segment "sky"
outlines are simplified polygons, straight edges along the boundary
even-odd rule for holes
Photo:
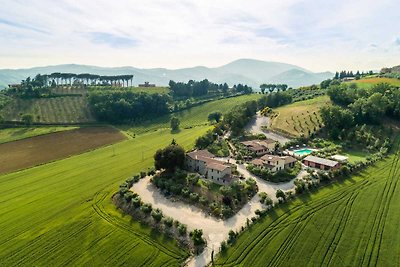
[[[398,10],[398,0],[355,0],[351,1],[335,0],[314,1],[304,0],[270,0],[266,1],[254,0],[205,0],[197,1],[175,0],[141,0],[95,0],[0,0],[0,68],[18,68],[72,63],[102,66],[132,66],[144,68],[163,67],[172,69],[197,66],[217,67],[241,58],[249,58],[295,64],[313,71],[360,70],[375,70],[400,64],[400,16]]]

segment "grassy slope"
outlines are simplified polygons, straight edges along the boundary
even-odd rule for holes
[[[218,260],[219,265],[230,266],[238,265],[247,266],[303,266],[307,265],[316,266],[367,266],[400,266],[400,233],[397,229],[400,225],[400,187],[396,187],[400,177],[399,153],[368,169],[360,175],[328,186],[311,195],[302,196],[291,203],[284,205],[271,213],[261,222],[256,224],[238,239],[235,246],[229,249],[227,253]]]
[[[177,247],[175,243],[124,216],[117,212],[110,201],[110,197],[122,181],[134,173],[152,166],[154,150],[166,145],[174,138],[187,148],[192,147],[195,139],[209,129],[206,125],[174,134],[153,132],[118,144],[52,163],[3,176],[0,176],[0,228],[3,232],[0,236],[0,266],[29,265],[92,265],[142,265],[150,266],[169,265],[178,265],[187,257],[187,253]]]
[[[0,265],[59,265],[63,264],[76,265],[115,265],[128,264],[152,266],[169,265],[178,265],[187,257],[187,253],[178,248],[175,243],[145,227],[138,224],[116,210],[110,200],[111,195],[115,192],[122,181],[133,173],[151,167],[155,150],[166,145],[174,138],[187,148],[192,147],[196,138],[211,128],[207,125],[202,125],[191,129],[185,129],[175,135],[165,131],[150,132],[125,142],[45,165],[6,175],[0,177],[0,211],[2,235],[0,235],[0,246],[5,249],[0,250]],[[208,113],[215,109],[225,111],[242,102],[260,97],[253,95],[219,101],[214,104],[210,103],[184,112],[181,117],[182,125],[206,124]],[[157,129],[160,124],[148,125],[150,129]]]
[[[207,118],[209,113],[216,111],[221,111],[222,113],[226,113],[235,106],[251,100],[257,100],[262,96],[258,94],[253,94],[251,95],[247,95],[236,97],[219,100],[206,103],[200,106],[194,107],[190,109],[175,113],[173,115],[178,117],[181,122],[181,128],[187,128],[202,125],[207,125],[208,123]],[[132,134],[139,134],[150,131],[154,131],[163,128],[170,128],[170,119],[171,115],[167,115],[159,118],[155,120],[140,124],[139,126],[121,126],[120,128]]]
[[[373,78],[368,78],[357,80],[350,83],[355,83],[361,88],[370,88],[375,85],[381,83],[388,83],[395,86],[400,86],[400,80],[398,79],[391,78],[387,78],[371,77]]]
[[[318,112],[321,107],[330,103],[329,96],[322,96],[316,98],[304,101],[298,102],[280,107],[274,110],[279,114],[274,118],[272,119],[270,127],[271,129],[283,132],[293,136],[299,136],[303,134],[308,137],[308,129],[312,132],[314,131],[314,127],[319,128],[317,121],[317,118],[319,118],[319,114]],[[315,112],[317,114],[312,114]]]
[[[0,144],[3,143],[14,141],[27,138],[56,132],[70,130],[78,128],[76,127],[72,127],[52,126],[47,126],[43,127],[26,127],[12,128],[0,129]]]

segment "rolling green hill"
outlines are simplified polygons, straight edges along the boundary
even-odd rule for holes
[[[400,179],[399,150],[397,153],[376,165],[349,179],[339,181],[324,187],[315,193],[301,196],[288,204],[284,204],[270,212],[263,220],[254,225],[237,239],[235,245],[219,258],[216,265],[223,266],[339,266],[400,266],[400,235],[398,229],[400,218],[399,206],[400,200],[400,188],[398,184]]]
[[[170,143],[173,138],[181,145],[188,149],[192,147],[196,138],[208,130],[210,126],[201,126],[174,134],[153,132],[133,139],[66,159],[6,175],[0,176],[0,218],[1,233],[0,238],[0,266],[25,266],[29,265],[46,266],[72,265],[77,266],[121,265],[152,266],[180,266],[188,255],[188,252],[178,247],[175,242],[149,228],[131,220],[128,216],[123,216],[115,208],[110,199],[113,193],[117,191],[120,183],[133,174],[146,169],[153,164],[153,155],[156,150]]]
[[[89,108],[86,96],[76,95],[78,96],[65,96],[49,98],[27,99],[14,99],[3,108],[2,112],[4,119],[8,121],[21,121],[21,114],[30,114],[34,115],[34,122],[55,123],[81,123],[96,122]]]
[[[160,129],[167,129],[169,132],[170,124],[170,120],[171,116],[175,116],[179,118],[181,122],[180,128],[191,128],[196,126],[205,125],[209,125],[207,118],[209,114],[215,111],[220,111],[225,114],[235,106],[251,100],[257,100],[262,96],[258,94],[252,94],[250,95],[245,95],[213,101],[185,110],[171,114],[165,115],[161,117],[154,120],[148,121],[135,126],[126,126],[128,125],[119,126],[121,129],[127,132],[131,135],[136,134],[141,134],[147,132],[154,131]]]
[[[358,87],[363,88],[370,88],[375,85],[381,83],[386,83],[390,84],[394,86],[400,86],[400,81],[399,79],[391,78],[369,77],[371,78],[366,78],[358,80],[349,83],[353,83],[357,84]]]

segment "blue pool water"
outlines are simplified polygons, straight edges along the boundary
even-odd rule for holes
[[[296,150],[295,149],[294,154],[301,156],[307,155],[312,153],[313,151],[310,149],[299,149],[301,150]]]

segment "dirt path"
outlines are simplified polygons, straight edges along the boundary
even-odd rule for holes
[[[258,194],[253,197],[236,215],[226,220],[219,220],[206,214],[197,208],[181,202],[174,202],[160,194],[156,187],[150,183],[150,177],[146,177],[133,185],[132,190],[140,195],[141,199],[146,203],[151,203],[156,208],[160,208],[166,216],[172,217],[187,225],[190,230],[198,228],[203,230],[204,236],[208,243],[207,247],[203,253],[193,258],[188,262],[187,266],[206,266],[211,260],[211,254],[213,249],[215,256],[219,251],[220,243],[227,239],[230,230],[238,230],[243,226],[245,226],[247,218],[255,217],[255,210],[263,208],[259,200]]]
[[[262,129],[262,126],[265,126],[269,124],[269,118],[261,115],[260,112],[257,112],[256,116],[251,120],[245,128],[245,130],[254,134],[264,134],[266,137],[271,139],[277,141],[283,145],[290,141],[290,139],[278,134],[277,133]]]
[[[146,177],[132,186],[131,190],[137,193],[145,203],[151,203],[153,207],[161,209],[165,215],[174,218],[187,225],[189,230],[198,229],[202,229],[205,238],[208,244],[204,252],[198,256],[191,258],[187,265],[190,266],[206,266],[211,260],[211,254],[214,249],[215,256],[219,251],[221,242],[227,239],[230,230],[238,231],[241,227],[246,225],[246,221],[255,216],[255,211],[262,208],[258,194],[257,194],[234,216],[226,220],[220,220],[205,213],[198,208],[181,202],[175,202],[166,198],[159,192],[157,188],[150,183],[150,177]],[[293,181],[287,183],[275,184],[267,182],[255,177],[259,188],[259,192],[267,192],[273,200],[276,201],[275,193],[277,189],[288,190],[294,188]],[[252,175],[247,175],[247,171],[244,167],[243,174],[247,177],[252,177]]]

